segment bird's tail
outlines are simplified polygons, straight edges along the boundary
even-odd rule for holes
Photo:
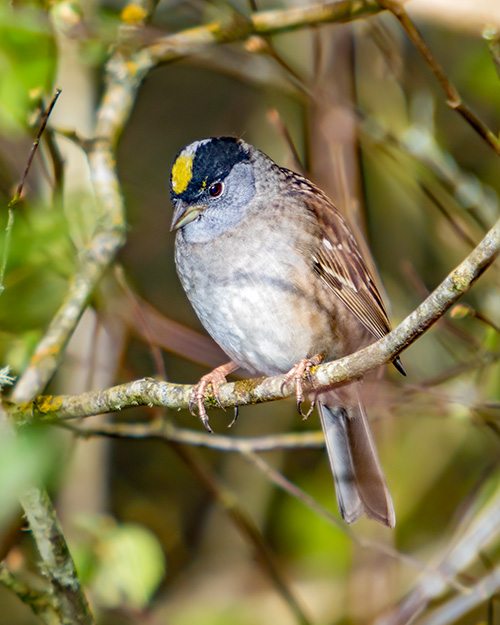
[[[356,385],[350,385],[346,394],[348,401],[341,400],[346,406],[330,405],[333,392],[321,397],[318,401],[318,407],[329,459],[334,478],[338,505],[342,516],[347,523],[353,523],[365,514],[391,528],[395,527],[395,514],[391,497],[363,406]]]

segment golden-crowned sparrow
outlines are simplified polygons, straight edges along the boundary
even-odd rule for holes
[[[232,360],[201,379],[192,397],[205,424],[209,427],[203,403],[204,389],[211,383],[214,394],[226,375],[238,367],[260,374],[273,375],[290,372],[288,379],[296,378],[299,397],[301,393],[300,379],[314,363],[333,360],[351,353],[388,333],[390,326],[381,297],[345,220],[323,192],[302,176],[279,166],[263,153],[240,139],[221,137],[197,141],[184,148],[175,158],[171,175],[171,196],[174,206],[172,229],[176,230],[175,260],[178,274],[189,299],[205,328]],[[365,514],[393,528],[395,524],[394,508],[360,397],[358,383],[321,391],[316,397],[341,514],[349,524]]]

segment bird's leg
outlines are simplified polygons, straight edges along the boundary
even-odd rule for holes
[[[302,404],[304,400],[303,383],[304,376],[309,382],[311,378],[311,368],[318,365],[323,361],[325,354],[318,354],[310,358],[301,359],[292,369],[285,374],[283,382],[281,386],[281,391],[293,379],[295,380],[295,384],[297,407],[299,413],[304,420],[308,418],[314,409],[315,405],[315,399],[312,400],[309,410],[305,413],[302,410]]]
[[[195,406],[198,410],[198,415],[204,426],[210,432],[214,431],[210,426],[208,416],[204,404],[204,397],[205,391],[208,386],[212,386],[212,395],[216,403],[220,408],[224,409],[220,402],[219,391],[218,393],[219,385],[226,382],[226,376],[238,368],[238,365],[232,361],[229,362],[214,369],[214,370],[202,377],[192,390],[189,401],[189,411],[195,416]],[[237,415],[237,408],[235,408],[236,413]]]

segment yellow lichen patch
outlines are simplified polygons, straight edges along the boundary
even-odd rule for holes
[[[53,413],[57,412],[59,410],[63,403],[61,398],[49,395],[40,397],[36,401],[36,410],[42,414]]]
[[[127,6],[122,10],[121,15],[121,19],[125,24],[130,25],[136,25],[141,24],[146,17],[147,13],[145,9],[139,6],[131,4]]]
[[[192,177],[193,155],[185,155],[181,154],[177,159],[172,168],[171,182],[173,191],[177,194],[179,194],[186,190]]]
[[[31,417],[33,413],[33,402],[29,401],[16,406],[13,412],[15,418],[16,424],[18,421],[20,425],[25,420]]]
[[[60,351],[60,346],[57,344],[49,346],[42,351],[34,354],[32,360],[34,365],[35,364],[47,358],[53,357],[58,355]]]

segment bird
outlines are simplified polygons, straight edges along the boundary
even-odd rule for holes
[[[218,389],[228,374],[240,367],[251,373],[268,376],[285,374],[285,384],[294,379],[299,407],[303,398],[302,381],[315,365],[348,355],[386,335],[391,328],[381,295],[345,219],[324,192],[303,176],[279,165],[257,148],[236,137],[222,136],[195,141],[180,150],[173,162],[170,179],[170,194],[174,209],[171,230],[175,231],[175,265],[181,284],[202,325],[231,360],[200,379],[190,397],[190,410],[197,413],[211,432],[203,401],[206,388],[211,386],[213,395],[218,401]],[[393,504],[362,401],[359,381],[347,385],[319,389],[312,398],[318,410],[334,480],[337,502],[342,518],[350,525],[365,515],[393,529],[396,519]],[[397,358],[392,362],[404,374],[401,361]]]

